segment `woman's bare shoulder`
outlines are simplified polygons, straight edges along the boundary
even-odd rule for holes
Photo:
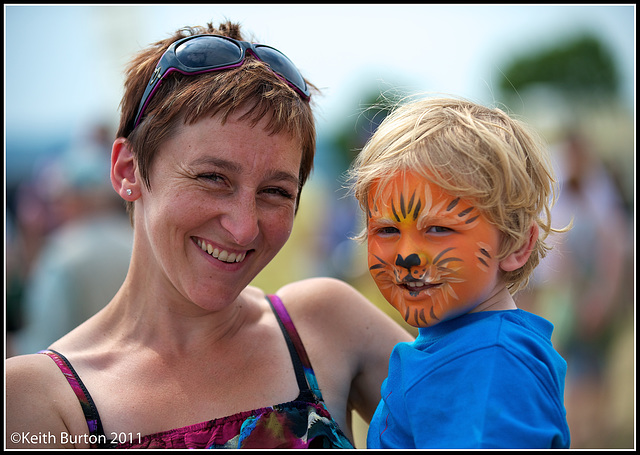
[[[31,388],[36,387],[41,384],[46,384],[55,373],[60,374],[60,371],[48,356],[41,354],[29,354],[27,355],[21,355],[8,358],[5,362],[5,377],[7,382],[7,386],[11,385],[20,388],[28,387]]]
[[[5,360],[7,447],[42,448],[50,448],[71,447],[64,443],[64,435],[68,435],[86,426],[79,402],[61,371],[49,356],[41,354],[31,354],[12,357]]]
[[[310,278],[290,283],[279,289],[276,293],[284,300],[286,299],[290,304],[294,305],[298,302],[303,302],[304,306],[308,308],[312,305],[324,306],[348,300],[354,300],[356,305],[366,305],[371,303],[361,295],[357,290],[347,283],[338,279],[327,277],[320,277],[318,278]]]
[[[310,278],[286,285],[277,291],[293,318],[303,321],[313,321],[314,324],[323,326],[323,330],[328,330],[332,332],[340,332],[349,327],[352,331],[375,329],[371,332],[378,331],[378,336],[388,336],[392,338],[409,338],[406,331],[350,284],[335,278]]]

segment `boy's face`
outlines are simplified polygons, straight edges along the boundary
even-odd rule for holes
[[[492,225],[469,203],[445,192],[438,186],[411,172],[396,174],[373,207],[373,197],[369,197],[368,226],[368,264],[370,272],[382,294],[410,325],[417,327],[426,327],[474,310],[480,304],[499,290],[499,262],[496,258],[500,242],[500,232]],[[370,194],[375,194],[378,188],[374,185]]]

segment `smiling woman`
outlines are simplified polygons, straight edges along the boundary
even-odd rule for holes
[[[301,160],[301,144],[286,133],[272,134],[267,128],[272,118],[263,116],[255,126],[239,119],[251,112],[243,108],[231,114],[223,124],[218,114],[183,127],[160,146],[150,168],[148,188],[137,179],[132,153],[125,139],[116,139],[113,158],[113,181],[117,190],[123,187],[132,188],[135,194],[127,198],[131,201],[141,200],[134,214],[136,233],[149,239],[142,244],[139,260],[147,272],[157,265],[168,275],[174,287],[199,306],[212,309],[218,305],[227,306],[273,258],[288,239],[293,223],[298,193],[298,177]],[[166,275],[151,274],[150,287],[161,287]],[[244,262],[235,261],[236,257],[244,257]],[[202,244],[208,253],[203,255]],[[156,283],[154,277],[159,277],[161,281]]]
[[[127,204],[135,236],[129,270],[119,291],[102,311],[39,353],[9,358],[6,363],[7,446],[13,448],[352,448],[351,409],[368,421],[375,409],[393,345],[411,339],[408,333],[346,283],[324,277],[291,283],[270,295],[248,284],[266,267],[289,239],[302,190],[312,168],[315,149],[315,124],[309,100],[314,88],[280,51],[244,41],[238,25],[228,21],[217,27],[187,27],[137,53],[127,70],[119,131],[112,147],[110,178],[114,189]],[[186,61],[209,62],[195,71],[184,67]],[[240,53],[231,59],[224,55],[230,46]],[[25,436],[46,434],[54,437],[33,439]]]

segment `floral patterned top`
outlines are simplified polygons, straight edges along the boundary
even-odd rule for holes
[[[268,295],[267,299],[274,310],[289,349],[300,392],[299,396],[293,401],[244,412],[179,428],[148,435],[127,434],[126,439],[115,434],[109,435],[104,432],[97,409],[88,391],[67,359],[61,354],[52,350],[39,351],[54,360],[64,375],[80,401],[89,429],[89,440],[94,448],[171,449],[238,448],[340,448],[345,449],[354,447],[330,415],[325,405],[306,351],[285,307],[276,295]]]

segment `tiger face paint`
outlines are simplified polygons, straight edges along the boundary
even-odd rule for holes
[[[500,241],[500,232],[493,226],[470,204],[447,193],[438,186],[407,170],[396,175],[384,189],[381,197],[376,201],[370,196],[367,217],[368,266],[372,276],[382,294],[410,325],[417,327],[428,327],[461,314],[471,312],[484,301],[494,295],[499,289],[499,262],[496,258]],[[378,188],[376,184],[370,193],[375,194]]]

